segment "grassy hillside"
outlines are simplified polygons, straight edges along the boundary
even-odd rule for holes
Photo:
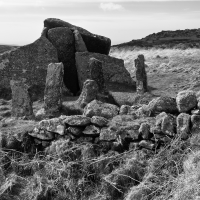
[[[178,91],[185,89],[191,89],[196,91],[200,90],[200,75],[199,77],[200,71],[200,49],[196,48],[187,49],[183,50],[179,49],[166,49],[148,48],[150,49],[143,48],[127,47],[123,48],[117,47],[112,47],[110,54],[111,56],[119,58],[124,60],[125,66],[130,73],[133,78],[135,78],[135,74],[134,59],[136,59],[137,55],[142,54],[145,56],[147,68],[146,67],[148,77],[148,81],[150,88],[151,93],[159,96],[162,95],[168,95],[175,96]]]

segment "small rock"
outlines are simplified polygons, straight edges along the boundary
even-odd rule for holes
[[[192,134],[197,133],[199,133],[200,131],[200,115],[192,115],[191,117],[192,127],[191,132]]]
[[[88,143],[93,143],[93,138],[91,137],[79,137],[81,138],[77,138],[75,141],[75,143],[79,144]]]
[[[190,134],[190,125],[191,117],[190,115],[185,113],[180,113],[182,114],[179,114],[176,120],[177,124],[177,134],[179,134],[180,135],[182,139],[187,139],[188,137],[189,132]]]
[[[162,112],[170,113],[174,114],[172,113],[177,113],[178,111],[176,101],[176,99],[171,97],[166,96],[162,96],[152,100],[153,101],[150,101],[147,108],[146,109],[150,111],[154,115],[158,114]]]
[[[139,146],[140,146],[147,149],[152,150],[155,148],[155,144],[151,141],[143,140],[139,142]]]
[[[69,125],[72,126],[86,126],[90,124],[91,123],[91,119],[88,117],[80,115],[73,115],[71,116],[66,116],[65,120],[63,121],[64,123]]]
[[[180,113],[185,112],[187,112],[191,110],[197,106],[197,98],[195,92],[194,92],[190,90],[184,90],[186,91],[182,91],[178,93],[176,98],[177,106],[178,109]]]
[[[55,136],[53,132],[46,131],[44,130],[40,130],[36,128],[33,130],[33,132],[28,133],[29,135],[35,138],[37,138],[41,140],[52,140],[56,137]]]
[[[102,128],[101,130],[99,139],[102,141],[112,141],[117,139],[117,132],[113,130],[112,130],[109,128]]]
[[[40,121],[37,127],[39,130],[43,130],[52,132],[56,133],[60,135],[64,135],[65,128],[64,124],[63,124],[61,119],[57,118],[51,118],[53,119],[45,120]]]
[[[83,134],[93,136],[99,136],[100,132],[100,128],[97,127],[93,125],[89,125],[91,126],[87,126],[83,132]]]
[[[127,105],[122,105],[120,108],[119,114],[122,115],[126,115],[130,112],[131,108],[131,106]]]
[[[150,129],[150,125],[146,123],[143,123],[140,125],[139,132],[141,134],[142,138],[147,140],[151,138]]]
[[[82,134],[83,130],[83,128],[79,127],[70,127],[67,129],[67,133],[68,132],[73,135],[75,136],[79,136],[79,138]]]
[[[156,126],[159,127],[163,134],[170,135],[168,136],[173,136],[175,135],[176,125],[176,121],[174,116],[170,114],[168,114],[164,112],[160,113],[160,114],[156,116]]]
[[[108,122],[109,122],[106,118],[98,116],[93,116],[91,119],[91,123],[100,127],[104,127],[107,126]]]
[[[191,111],[191,114],[194,115],[200,115],[200,109],[195,109]]]
[[[119,111],[119,108],[115,105],[106,103],[102,103],[101,101],[94,100],[88,104],[84,109],[84,114],[82,114],[88,117],[99,116],[104,117],[108,119],[112,118],[117,115],[118,115]]]

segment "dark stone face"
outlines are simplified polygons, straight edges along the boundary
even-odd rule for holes
[[[10,80],[21,80],[29,86],[31,91],[34,92],[34,88],[37,88],[37,95],[33,94],[32,95],[38,98],[40,95],[43,96],[44,89],[46,78],[46,74],[48,65],[52,62],[58,62],[57,56],[57,52],[53,45],[44,37],[40,37],[40,38],[31,44],[26,45],[18,48],[17,49],[0,55],[0,97],[5,96],[1,91],[6,91],[11,92],[10,87]],[[10,94],[5,95],[8,97]]]
[[[79,90],[78,80],[76,68],[75,63],[75,44],[73,32],[68,28],[64,27],[59,27],[57,28],[53,28],[48,31],[48,38],[49,40],[55,47],[57,49],[58,57],[59,62],[62,62],[64,66],[64,82],[67,88],[74,94],[76,94]]]
[[[58,27],[66,27],[72,30],[73,29],[77,29],[81,35],[86,46],[88,51],[91,52],[103,54],[108,55],[110,50],[111,45],[111,41],[109,38],[102,36],[90,33],[90,32],[82,28],[71,24],[62,20],[53,18],[49,18],[44,20],[44,27],[46,27],[49,29],[55,28]]]

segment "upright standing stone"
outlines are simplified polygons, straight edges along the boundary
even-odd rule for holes
[[[63,80],[64,68],[62,63],[52,63],[50,64],[49,65],[47,71],[46,83],[44,95],[44,105],[45,111],[47,115],[53,115],[59,112],[62,102],[62,92]]]
[[[145,61],[144,57],[145,56],[141,54],[140,56],[139,54],[137,59],[135,59],[136,76],[136,88],[137,92],[142,93],[147,92],[147,75],[146,73],[144,61]]]
[[[21,81],[19,81],[11,80],[10,82],[12,93],[12,108],[11,113],[13,117],[23,117],[32,118],[33,116],[32,102],[30,96],[29,91],[29,87]]]
[[[68,28],[64,27],[60,27],[58,28],[54,28],[49,30],[47,35],[49,40],[55,47],[57,49],[58,57],[59,62],[62,62],[64,66],[64,82],[67,88],[75,95],[79,90],[78,79],[77,72],[75,64],[75,44],[74,35],[72,31]]]
[[[97,84],[99,88],[99,93],[104,94],[106,93],[106,89],[104,77],[103,75],[102,62],[94,58],[90,58],[89,63],[89,67],[91,74],[91,79],[96,81]]]

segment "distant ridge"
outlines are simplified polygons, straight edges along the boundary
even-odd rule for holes
[[[0,44],[0,54],[6,51],[9,51],[14,49],[18,47],[19,46],[12,45],[8,45]]]
[[[156,33],[151,34],[147,36],[144,38],[136,40],[132,40],[132,41],[116,45],[113,45],[113,47],[123,47],[127,46],[150,47],[159,47],[164,48],[168,47],[183,48],[193,48],[195,47],[200,48],[200,29],[184,29],[186,30],[167,31],[163,31]]]

